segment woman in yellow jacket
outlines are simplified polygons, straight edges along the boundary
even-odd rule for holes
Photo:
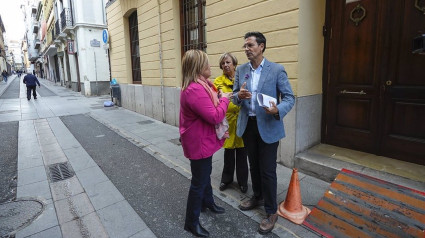
[[[236,135],[237,121],[238,115],[240,108],[231,102],[230,102],[227,109],[226,117],[229,123],[229,138],[227,138],[223,146],[225,148],[224,153],[224,163],[222,176],[220,186],[221,191],[225,190],[229,184],[233,182],[235,166],[236,164],[236,175],[239,187],[242,193],[246,193],[248,189],[247,183],[248,179],[248,171],[247,156],[242,138],[241,138]],[[229,53],[224,53],[219,60],[219,67],[223,70],[223,74],[214,80],[214,84],[219,91],[226,92],[232,92],[236,66],[237,66],[237,61],[236,57]]]

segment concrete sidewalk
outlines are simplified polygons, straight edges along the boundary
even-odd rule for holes
[[[8,78],[7,82],[4,82],[3,78],[2,80],[1,78],[0,85],[0,97],[4,92],[10,85],[15,79],[16,78],[17,78],[19,77],[15,74],[8,76]]]
[[[36,220],[16,233],[16,237],[155,237],[155,236],[66,127],[59,117],[68,115],[87,114],[105,125],[144,150],[170,168],[176,170],[187,178],[191,178],[189,160],[184,157],[182,149],[178,142],[179,135],[177,127],[171,126],[134,112],[119,107],[103,108],[103,101],[110,100],[110,96],[96,97],[86,97],[41,78],[41,83],[57,95],[52,97],[38,96],[37,100],[27,101],[25,88],[21,83],[19,99],[0,100],[0,112],[18,108],[19,112],[0,114],[0,121],[19,121],[18,158],[18,199],[33,198],[43,202],[45,209]],[[212,185],[216,196],[236,209],[241,201],[253,195],[250,184],[247,195],[240,193],[236,183],[228,189],[222,192],[218,190],[223,164],[223,150],[219,150],[213,157]],[[303,203],[312,208],[320,199],[330,184],[299,172]],[[316,234],[302,227],[280,218],[273,233],[282,237],[317,237]],[[76,175],[70,179],[52,183],[50,177],[50,166],[59,163],[70,163]],[[284,201],[292,170],[278,164],[278,201]],[[264,215],[263,208],[241,213],[260,223]]]

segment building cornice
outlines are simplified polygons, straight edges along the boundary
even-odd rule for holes
[[[107,8],[115,2],[117,0],[109,0],[106,4],[105,8],[106,7]]]
[[[98,24],[82,23],[76,23],[74,26],[70,27],[70,30],[74,30],[78,28],[92,28],[107,29],[107,25],[105,24]]]

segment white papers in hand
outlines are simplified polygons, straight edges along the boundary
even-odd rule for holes
[[[268,107],[266,108],[270,107],[270,102],[275,102],[273,103],[277,104],[277,100],[274,98],[270,96],[260,93],[258,93],[257,96],[257,100],[260,106],[263,107]]]

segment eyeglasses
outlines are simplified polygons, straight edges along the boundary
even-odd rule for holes
[[[246,48],[251,49],[255,46],[259,44],[247,43],[249,44],[244,44],[242,47],[242,49],[248,49]]]

